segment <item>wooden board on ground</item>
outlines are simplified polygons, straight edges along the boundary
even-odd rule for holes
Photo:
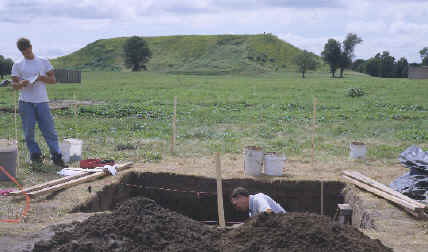
[[[376,195],[386,199],[400,206],[409,213],[414,216],[420,218],[426,218],[425,210],[426,206],[398,192],[389,190],[390,189],[380,183],[365,176],[357,172],[350,172],[344,171],[344,177],[348,180],[355,185]]]
[[[344,171],[344,174],[349,177],[353,178],[360,181],[364,183],[372,186],[380,190],[395,196],[403,200],[408,202],[413,205],[417,208],[423,208],[427,207],[426,205],[419,202],[406,196],[399,192],[394,190],[393,189],[382,184],[370,178],[365,176],[358,172],[354,171]]]
[[[55,186],[55,185],[64,183],[68,181],[76,179],[90,174],[89,172],[82,172],[82,173],[70,176],[68,176],[54,180],[49,181],[45,183],[36,185],[26,188],[25,188],[22,190],[10,192],[8,195],[13,196],[21,195],[23,192],[28,193],[33,191],[37,191],[43,189],[47,187]]]
[[[87,182],[92,181],[105,176],[109,174],[108,172],[97,172],[78,178],[62,183],[47,187],[40,190],[34,191],[27,193],[30,197],[35,197],[43,195],[54,192],[59,190],[68,188],[73,186],[79,184]],[[129,163],[122,164],[117,166],[116,170],[119,171],[126,169],[132,166],[133,162],[127,162]]]

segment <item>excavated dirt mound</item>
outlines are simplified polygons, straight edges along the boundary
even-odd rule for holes
[[[279,251],[295,252],[306,251],[316,252],[345,251],[349,252],[360,251],[372,252],[389,251],[393,249],[386,248],[379,240],[373,240],[366,236],[357,229],[348,225],[342,225],[332,221],[327,217],[314,214],[304,213],[289,213],[280,215],[272,214],[261,214],[249,220],[239,228],[231,231],[223,239],[224,251]]]
[[[169,210],[162,208],[154,201],[150,199],[142,197],[136,197],[125,202],[111,214],[101,214],[93,216],[81,223],[76,224],[72,230],[68,230],[64,226],[62,231],[57,231],[50,241],[36,243],[33,251],[38,252],[59,251],[68,252],[81,251],[85,252],[112,251],[126,251],[130,252],[145,251],[218,251],[216,242],[220,237],[220,233],[214,227],[202,225],[198,222]]]
[[[155,201],[142,197],[135,197],[125,202],[111,214],[101,214],[93,216],[81,223],[58,226],[52,240],[36,243],[33,252],[68,251],[160,251],[345,251],[349,252],[358,251],[393,251],[385,247],[377,240],[370,239],[352,226],[343,226],[333,222],[327,217],[312,214],[292,213],[282,215],[270,214],[272,215],[263,214],[249,220],[239,227],[229,231],[221,231],[212,226],[208,226],[169,210],[160,207]]]

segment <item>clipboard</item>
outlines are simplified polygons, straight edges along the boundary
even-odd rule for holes
[[[31,83],[29,84],[35,85],[35,83],[36,83],[39,76],[39,74],[36,74],[36,75],[28,79],[27,80]]]

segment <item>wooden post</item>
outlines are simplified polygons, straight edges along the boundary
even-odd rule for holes
[[[15,140],[17,151],[17,162],[16,173],[16,177],[18,177],[20,165],[19,148],[18,134],[17,115],[17,90],[14,90],[14,112],[15,130]]]
[[[171,153],[174,153],[175,149],[176,135],[176,108],[177,98],[178,97],[174,96],[174,108],[173,113],[172,130],[171,148]]]
[[[217,151],[216,156],[216,164],[217,184],[217,193],[218,209],[219,225],[224,228],[225,226],[225,220],[224,213],[223,200],[222,183],[221,170],[221,166],[220,155]]]
[[[312,169],[315,170],[315,161],[314,163],[315,155],[315,145],[316,125],[316,121],[317,115],[316,117],[317,107],[317,101],[316,97],[314,97],[313,106],[313,118],[312,137]],[[323,180],[321,180],[320,197],[321,198],[320,213],[322,215],[324,215],[324,184]]]
[[[77,119],[77,104],[75,92],[73,90],[73,104],[74,102],[73,106],[74,122],[74,126],[73,128],[74,132],[78,132],[77,129],[78,120]],[[76,134],[76,138],[78,138],[77,136]],[[80,135],[79,136],[80,138]]]
[[[315,143],[315,139],[316,117],[316,102],[317,102],[316,98],[314,98],[313,105],[313,117],[312,134],[312,167],[314,170],[314,161]]]

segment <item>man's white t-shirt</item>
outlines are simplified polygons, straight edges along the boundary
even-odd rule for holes
[[[260,193],[253,195],[249,195],[249,216],[251,217],[255,216],[260,213],[264,212],[268,209],[270,209],[275,213],[286,213],[286,212],[281,206],[281,205],[276,202],[270,197],[268,195],[261,193]]]
[[[25,80],[29,80],[33,79],[36,75],[47,75],[45,74],[53,69],[53,67],[49,61],[49,60],[35,56],[33,60],[25,59],[25,58],[19,62],[15,63],[12,68],[11,75],[19,78]],[[44,82],[38,81],[33,84],[30,84],[20,90],[20,95],[19,100],[21,101],[35,103],[49,102],[46,87]]]

